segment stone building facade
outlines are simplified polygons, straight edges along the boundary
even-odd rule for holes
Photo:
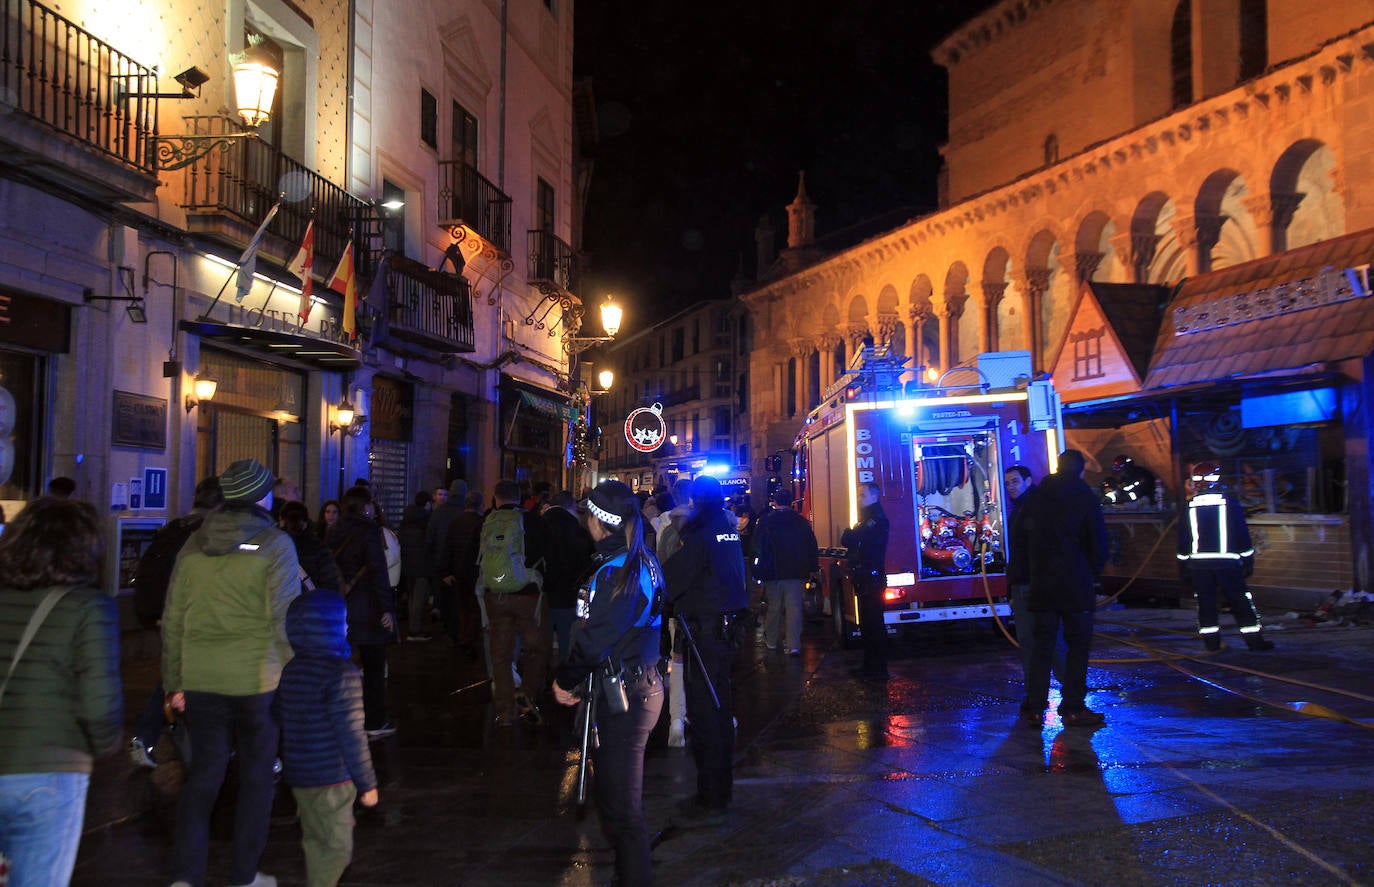
[[[781,262],[742,298],[756,319],[758,346],[751,356],[754,452],[760,456],[789,446],[803,419],[865,341],[888,345],[918,369],[965,366],[981,351],[1029,350],[1036,372],[1055,367],[1085,282],[1166,285],[1374,227],[1374,205],[1360,186],[1371,174],[1374,107],[1374,5],[1353,2],[1316,7],[1286,0],[1005,0],[966,24],[936,47],[934,57],[949,73],[949,140],[943,151],[941,209],[847,249],[792,264]],[[793,225],[788,248],[806,249],[804,231]]]

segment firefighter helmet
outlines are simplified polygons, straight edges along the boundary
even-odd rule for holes
[[[1133,465],[1133,460],[1128,456],[1123,454],[1117,456],[1112,463],[1112,470],[1116,472],[1124,472]]]
[[[1193,464],[1191,471],[1191,479],[1195,486],[1206,488],[1214,487],[1220,483],[1221,475],[1221,467],[1216,461],[1201,461]]]

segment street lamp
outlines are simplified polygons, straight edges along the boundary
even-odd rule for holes
[[[185,409],[188,414],[198,405],[209,402],[213,399],[217,391],[217,380],[198,373],[193,382],[193,394],[187,394],[185,398]]]
[[[266,62],[245,59],[234,65],[232,69],[237,112],[246,127],[245,131],[202,135],[154,136],[155,158],[159,169],[170,170],[181,169],[205,157],[213,150],[227,151],[236,141],[258,137],[257,129],[268,122],[281,73]],[[119,92],[119,98],[190,99],[199,98],[201,86],[211,78],[197,67],[192,67],[173,78],[183,87],[181,92]]]
[[[600,307],[602,325],[606,335],[597,337],[584,337],[568,336],[564,338],[564,347],[571,355],[575,355],[596,344],[612,341],[619,331],[623,317],[623,309],[615,303],[611,295],[607,294]]]

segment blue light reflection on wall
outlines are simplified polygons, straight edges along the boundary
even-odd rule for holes
[[[1241,418],[1243,428],[1254,428],[1287,425],[1307,424],[1330,421],[1338,417],[1338,401],[1336,389],[1331,388],[1315,389],[1241,398]]]

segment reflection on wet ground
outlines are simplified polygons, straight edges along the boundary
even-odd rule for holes
[[[1064,729],[1052,711],[1041,728],[1017,722],[1021,673],[1015,651],[987,625],[922,626],[926,634],[894,645],[893,680],[873,685],[849,677],[858,653],[835,651],[823,624],[809,624],[803,657],[793,659],[753,647],[743,652],[736,676],[740,736],[734,809],[724,827],[681,831],[667,826],[674,801],[691,793],[695,778],[688,750],[667,748],[663,724],[651,741],[644,798],[651,828],[660,831],[654,855],[658,883],[675,885],[764,884],[1333,884],[1374,882],[1374,759],[1374,699],[1342,696],[1219,666],[1247,668],[1365,694],[1374,661],[1374,628],[1270,631],[1279,648],[1267,654],[1231,649],[1195,661],[1169,658],[1199,652],[1187,610],[1125,610],[1100,625],[1088,704],[1108,717],[1100,730]],[[563,716],[544,729],[493,729],[478,664],[433,641],[392,648],[391,693],[400,733],[373,748],[383,783],[381,808],[359,817],[355,862],[344,884],[599,885],[610,882],[612,856],[594,816],[568,805],[571,723]],[[165,885],[178,765],[134,773],[117,759],[103,762],[95,777],[76,885]],[[288,884],[304,883],[297,827],[282,804],[262,867]],[[126,668],[130,705],[139,707],[153,677],[146,662]],[[212,871],[225,871],[229,818],[224,804],[215,823]],[[1320,705],[1357,722],[1302,716],[1289,710],[1298,702]],[[1162,655],[1110,641],[1112,637],[1147,643]]]

